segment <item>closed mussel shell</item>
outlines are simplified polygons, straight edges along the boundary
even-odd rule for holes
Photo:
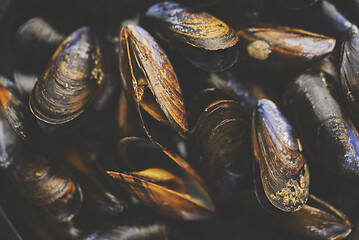
[[[28,51],[34,54],[39,54],[39,57],[42,58],[48,56],[48,54],[52,54],[65,38],[62,34],[47,21],[40,17],[35,17],[30,19],[20,26],[17,32],[15,37],[16,41],[16,46],[24,51]]]
[[[15,63],[14,80],[19,90],[26,95],[30,94],[39,76],[48,62],[51,56],[64,39],[65,37],[53,26],[45,19],[40,17],[34,17],[22,24],[17,31],[15,37]]]
[[[147,141],[139,138],[130,137],[122,139],[119,144],[120,156],[131,166],[134,171],[118,173],[119,172],[107,171],[111,176],[119,181],[121,186],[144,203],[161,214],[175,219],[188,220],[199,220],[207,218],[214,213],[215,207],[204,186],[204,183],[191,167],[182,159],[178,155],[159,148]]]
[[[34,126],[34,122],[32,117],[27,108],[21,100],[20,95],[15,86],[13,82],[8,79],[4,77],[0,76],[0,109],[3,115],[7,120],[12,127],[19,136],[28,143],[33,143],[35,137]]]
[[[311,194],[309,196],[308,201],[299,211],[277,215],[272,215],[264,211],[257,202],[255,194],[253,190],[252,190],[241,193],[238,200],[243,207],[246,208],[249,214],[256,214],[256,221],[261,216],[266,224],[269,221],[274,221],[274,225],[279,225],[279,231],[283,231],[283,228],[302,235],[300,239],[308,239],[302,237],[306,236],[312,239],[342,239],[346,237],[351,233],[353,226],[352,224],[346,215],[335,207]]]
[[[345,40],[342,47],[341,54],[340,79],[342,89],[349,112],[355,125],[359,127],[359,70],[359,32],[357,27],[353,26],[348,32]]]
[[[9,169],[10,172],[17,186],[21,192],[29,201],[43,209],[47,212],[56,220],[60,222],[65,222],[71,220],[81,208],[83,199],[81,187],[65,169],[58,166],[53,165],[47,157],[37,154],[24,152],[19,154],[18,154]]]
[[[270,210],[271,205],[285,212],[291,212],[298,211],[307,201],[309,194],[309,171],[298,139],[295,131],[287,120],[274,103],[266,99],[261,99],[258,102],[253,114],[252,123],[252,143],[254,155],[253,169],[257,197],[262,206]]]
[[[100,48],[94,32],[87,27],[82,27],[73,33],[63,41],[56,51],[46,69],[40,77],[31,93],[29,103],[31,111],[41,122],[51,125],[61,125],[70,122],[78,117],[86,111],[95,98],[103,83],[103,72],[102,68]]]
[[[323,58],[331,52],[333,51],[336,41],[332,38],[302,30],[293,28],[277,26],[272,27],[254,28],[249,28],[238,31],[240,55],[239,64],[246,66],[248,65],[254,68],[260,67],[267,69],[285,71],[291,69],[296,69],[305,67]]]
[[[213,87],[217,89],[220,89],[233,96],[233,98],[238,100],[243,106],[249,110],[252,110],[256,104],[256,101],[243,81],[242,76],[239,76],[235,75],[228,71],[223,71],[225,72],[211,73],[210,74],[208,80],[208,84]]]
[[[208,90],[201,92],[197,99],[197,103],[193,103],[191,110],[199,111],[201,114],[198,118],[195,127],[192,131],[192,137],[194,142],[193,149],[196,154],[195,165],[201,175],[209,186],[213,196],[218,201],[225,201],[229,200],[242,184],[249,178],[250,166],[250,132],[249,115],[246,109],[237,101],[229,99],[223,99],[215,100],[203,105],[203,107],[200,112],[194,105],[204,100],[203,98],[211,99],[215,93],[218,97],[222,94],[217,90]]]
[[[310,237],[314,237],[318,239],[342,239],[346,237],[351,233],[352,229],[352,224],[346,215],[342,212],[326,202],[318,198],[311,194],[309,197],[308,203],[304,205],[302,209],[294,213],[287,214],[279,216],[277,219],[290,229],[294,231]]]
[[[145,16],[149,21],[149,26],[155,31],[158,36],[183,55],[196,66],[205,70],[214,71],[220,71],[228,69],[237,61],[238,55],[238,50],[234,47],[238,41],[238,37],[233,29],[224,22],[205,12],[198,11],[184,7],[176,3],[170,2],[163,2],[154,5],[148,9]]]
[[[340,100],[335,82],[330,75],[318,70],[308,70],[301,74],[296,79],[287,89],[285,95],[285,104],[301,139],[304,149],[311,157],[336,174],[340,174],[346,177],[358,179],[359,173],[359,157],[358,153],[359,143],[359,136],[357,131],[350,120],[343,104]]]
[[[166,143],[159,143],[154,133],[146,120],[148,115],[157,122],[162,123],[163,126],[170,126],[175,129],[180,136],[185,137],[188,127],[182,93],[178,80],[171,64],[164,52],[150,34],[142,28],[136,25],[128,25],[122,29],[121,33],[120,48],[120,70],[126,95],[128,99],[129,104],[136,108],[141,120],[143,127],[150,140],[163,145]]]

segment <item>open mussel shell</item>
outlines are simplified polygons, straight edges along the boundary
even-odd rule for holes
[[[111,178],[103,169],[97,152],[84,145],[76,143],[71,143],[70,146],[66,147],[65,154],[65,158],[66,162],[76,169],[76,176],[82,187],[84,198],[91,207],[93,209],[97,210],[100,214],[113,215],[121,213],[127,207],[127,203],[124,201],[125,197],[117,190]]]
[[[102,68],[100,48],[94,32],[89,27],[82,27],[73,33],[63,41],[56,51],[46,69],[36,83],[30,96],[29,103],[31,111],[40,122],[51,125],[61,125],[68,123],[77,118],[86,111],[95,98],[103,83],[104,74]]]
[[[159,148],[147,141],[139,138],[123,138],[119,144],[120,156],[131,166],[134,171],[117,173],[119,172],[107,171],[111,176],[119,181],[120,184],[129,192],[151,208],[164,215],[175,219],[188,220],[199,220],[207,218],[214,213],[215,207],[204,186],[204,183],[191,167],[182,159],[178,155]]]
[[[304,157],[302,151],[300,143],[295,131],[276,105],[272,101],[265,99],[258,100],[258,102],[253,114],[252,123],[252,143],[254,155],[253,167],[256,192],[257,197],[262,206],[270,209],[271,205],[280,210],[286,212],[295,212],[302,208],[307,201],[309,194],[309,171]]]
[[[219,96],[224,94],[217,90],[207,89],[199,94],[192,106],[190,114],[194,111],[198,111],[200,114],[197,119],[196,125],[192,131],[193,144],[194,152],[196,152],[196,157],[193,161],[199,172],[208,185],[214,198],[218,201],[228,201],[245,181],[249,178],[250,169],[250,128],[248,111],[237,101]],[[207,100],[212,99],[216,94],[219,100],[208,101],[208,104],[203,104]],[[198,114],[194,112],[194,117]]]
[[[238,50],[234,47],[238,41],[238,37],[235,30],[222,21],[205,12],[196,11],[192,9],[184,7],[176,3],[167,2],[158,3],[149,8],[146,13],[145,18],[149,26],[156,32],[157,36],[161,38],[171,46],[183,55],[196,66],[205,70],[214,71],[222,71],[228,69],[237,61],[238,55]]]
[[[345,100],[350,114],[354,123],[358,128],[359,124],[359,63],[359,32],[357,27],[353,26],[348,32],[345,40],[342,47],[341,54],[340,79],[342,89]]]
[[[9,80],[2,76],[0,76],[0,109],[3,115],[16,132],[22,139],[28,143],[32,144],[35,138],[34,127],[34,121],[26,106],[22,103],[20,95],[15,86],[13,82]]]
[[[79,211],[82,205],[83,197],[81,187],[73,177],[64,169],[51,163],[50,159],[42,155],[23,152],[17,155],[11,166],[8,167],[9,171],[21,193],[31,202],[44,210],[57,221],[64,222],[70,221]]]
[[[239,43],[238,45],[240,54],[239,64],[256,68],[260,67],[265,69],[287,71],[285,70],[302,68],[308,66],[314,62],[320,60],[333,51],[336,41],[332,38],[302,30],[293,28],[278,26],[271,27],[265,27],[249,28],[238,31],[239,39]]]
[[[338,88],[333,78],[324,72],[317,70],[310,69],[298,76],[293,83],[289,85],[286,91],[284,101],[290,116],[298,131],[304,149],[310,156],[335,174],[340,174],[348,178],[358,179],[359,175],[359,156],[358,152],[359,146],[359,136],[348,115],[337,91]]]
[[[136,108],[146,133],[151,140],[157,143],[157,140],[151,131],[144,116],[148,115],[158,122],[164,125],[170,126],[176,130],[178,134],[184,137],[188,131],[188,127],[182,93],[178,80],[171,64],[164,52],[150,34],[142,28],[136,25],[128,25],[122,29],[120,43],[120,70],[126,95],[129,103]]]

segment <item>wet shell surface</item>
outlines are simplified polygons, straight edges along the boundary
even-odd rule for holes
[[[302,208],[307,201],[309,194],[309,171],[302,150],[299,140],[295,131],[288,121],[272,101],[265,99],[258,100],[258,102],[253,114],[252,125],[252,145],[254,153],[254,157],[253,168],[256,185],[256,193],[260,203],[263,204],[261,193],[264,192],[266,199],[275,207],[286,212],[295,212]]]

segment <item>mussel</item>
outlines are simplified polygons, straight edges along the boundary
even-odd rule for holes
[[[124,89],[130,106],[136,108],[143,127],[150,140],[161,145],[167,144],[160,141],[152,130],[147,121],[158,122],[164,127],[169,126],[175,129],[180,136],[185,137],[188,127],[182,93],[178,80],[171,64],[164,52],[150,34],[142,28],[136,25],[128,25],[122,29],[121,33],[120,48],[120,70],[123,82]]]
[[[334,207],[311,194],[309,199],[308,204],[304,205],[300,211],[290,214],[284,215],[280,217],[280,221],[294,231],[311,237],[315,237],[321,239],[342,239],[349,235],[352,229],[352,224],[345,214],[338,210]]]
[[[317,160],[324,166],[336,174],[340,174],[349,178],[359,179],[359,136],[357,131],[353,125],[339,97],[336,84],[334,80],[331,76],[319,70],[309,69],[297,77],[293,83],[287,89],[285,95],[285,104],[288,110],[289,115],[293,121],[300,137],[303,148],[313,159]]]
[[[354,25],[347,34],[341,50],[340,80],[341,86],[346,104],[348,108],[349,112],[356,127],[359,127],[359,102],[359,70],[359,33],[358,28]]]
[[[100,214],[113,215],[121,213],[127,206],[124,198],[116,188],[110,178],[103,169],[99,161],[100,160],[95,151],[92,150],[85,146],[75,143],[73,143],[65,149],[65,161],[76,169],[76,176],[81,185],[85,201],[92,207],[90,208],[97,210]]]
[[[12,161],[14,154],[18,151],[19,151],[20,140],[17,134],[16,133],[5,118],[0,113],[0,167],[2,167],[6,168]]]
[[[81,187],[73,177],[65,169],[55,165],[45,156],[35,153],[24,152],[17,154],[16,158],[8,168],[10,174],[14,180],[15,184],[23,195],[32,203],[45,211],[55,220],[61,222],[65,222],[69,221],[77,214],[81,207],[83,199]]]
[[[28,51],[34,54],[39,54],[41,58],[45,56],[50,57],[51,55],[61,43],[64,40],[65,36],[63,35],[47,21],[40,17],[35,17],[30,19],[20,26],[16,34],[16,45],[24,51]]]
[[[205,185],[201,179],[191,167],[182,159],[177,155],[166,150],[158,148],[150,142],[139,138],[130,137],[122,139],[119,143],[119,149],[121,157],[130,167],[131,172],[121,172],[107,171],[113,178],[117,179],[123,188],[147,205],[158,212],[164,215],[175,219],[190,220],[198,220],[207,218],[213,214],[215,210],[215,206],[207,193]]]
[[[238,55],[238,50],[234,47],[238,41],[238,37],[235,30],[222,21],[206,12],[197,11],[189,8],[186,8],[177,3],[167,2],[158,3],[149,8],[145,15],[145,20],[148,24],[156,33],[156,35],[182,54],[191,62],[199,68],[210,71],[222,71],[228,69],[237,61]]]
[[[290,9],[299,10],[307,8],[312,6],[318,2],[318,0],[283,0],[276,0],[277,3],[282,5]]]
[[[303,68],[323,58],[331,52],[333,51],[336,41],[332,38],[302,30],[294,28],[279,26],[265,27],[248,28],[238,31],[239,39],[239,43],[238,45],[240,58],[238,64],[241,65],[249,66],[256,69],[260,67],[265,69],[286,71],[293,69]]]
[[[62,34],[45,19],[39,17],[35,17],[30,19],[20,26],[16,33],[15,40],[15,63],[14,80],[20,92],[26,95],[29,95],[39,76],[45,67],[51,56],[56,49],[66,37]]]
[[[109,240],[117,240],[121,239],[132,240],[163,240],[167,239],[168,230],[164,224],[153,224],[146,226],[131,226],[126,225],[122,226],[116,226],[106,227],[97,231],[82,239],[83,240],[100,240],[104,239]]]
[[[253,113],[252,124],[252,145],[254,154],[253,167],[256,193],[258,200],[262,206],[271,209],[272,206],[285,212],[295,212],[302,208],[308,199],[309,193],[309,172],[306,161],[303,155],[301,145],[296,133],[288,121],[272,101],[265,99],[259,100]]]
[[[225,72],[211,73],[210,74],[208,80],[207,80],[209,85],[214,88],[222,90],[233,96],[233,98],[237,99],[243,106],[249,110],[252,110],[256,104],[256,101],[249,91],[249,90],[245,84],[240,80],[243,80],[232,73],[228,71],[223,71]]]
[[[0,238],[11,240],[20,240],[21,238],[19,234],[14,227],[1,206],[0,207],[0,226],[2,230],[0,234]]]
[[[33,119],[27,108],[21,100],[20,94],[12,81],[1,76],[0,77],[0,109],[3,115],[7,120],[13,128],[18,135],[24,140],[30,144],[34,142],[35,137],[34,128],[34,124]]]
[[[220,201],[229,201],[241,186],[245,185],[250,175],[250,128],[248,111],[238,101],[234,100],[229,96],[225,99],[225,94],[213,89],[206,89],[199,94],[192,104],[190,110],[190,119],[196,122],[195,127],[191,130],[193,141],[192,145],[195,158],[193,161],[199,172],[208,185],[215,200]]]
[[[29,102],[30,110],[40,122],[51,125],[58,125],[62,126],[76,119],[86,111],[93,101],[101,88],[104,78],[104,74],[102,68],[100,47],[94,32],[88,27],[82,27],[74,32],[62,42],[56,51],[46,69],[36,83],[30,96]]]
[[[250,214],[256,213],[267,221],[271,219],[275,221],[276,225],[280,224],[282,228],[284,227],[302,235],[315,239],[342,239],[348,236],[352,232],[353,225],[345,214],[328,203],[311,194],[309,196],[308,202],[298,211],[295,212],[277,215],[266,214],[256,200],[255,193],[251,190],[241,193],[238,201],[243,205],[244,208],[248,208],[247,211]]]

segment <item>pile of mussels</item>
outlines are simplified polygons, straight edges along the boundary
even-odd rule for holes
[[[85,240],[114,239],[132,240],[143,239],[218,239],[231,240],[254,239],[359,239],[359,78],[359,0],[226,0],[165,2],[137,0],[45,0],[0,0],[0,239],[81,239]]]

